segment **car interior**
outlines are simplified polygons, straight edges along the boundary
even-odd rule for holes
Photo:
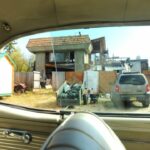
[[[148,150],[150,147],[150,115],[147,113],[129,113],[125,112],[121,113],[117,113],[106,112],[108,113],[94,112],[90,113],[86,112],[78,112],[66,110],[59,111],[51,110],[42,110],[30,108],[8,104],[0,103],[0,150],[32,150],[36,149],[47,150],[58,150],[62,149],[71,150],[76,149],[80,150],[101,149],[107,149],[121,150],[125,149],[130,150],[136,149],[137,150]],[[15,0],[12,1],[8,0],[0,0],[0,48],[11,41],[21,37],[38,33],[49,31],[56,31],[70,29],[101,27],[138,26],[146,26],[150,25],[150,1],[146,0],[112,0],[114,1],[106,0],[82,0],[78,1],[70,0],[21,0],[23,1]]]

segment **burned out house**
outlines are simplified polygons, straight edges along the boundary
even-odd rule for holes
[[[88,35],[80,35],[78,36],[72,36],[54,37],[46,38],[30,39],[27,45],[28,50],[36,55],[35,70],[41,72],[42,76],[45,75],[49,76],[53,71],[83,71],[87,69],[90,61],[90,57],[89,57],[92,50],[92,47],[90,39]]]

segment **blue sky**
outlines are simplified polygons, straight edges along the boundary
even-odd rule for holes
[[[134,59],[138,56],[139,56],[144,59],[149,59],[150,61],[150,26],[146,26],[140,27],[141,26],[135,27],[131,26],[133,27],[113,27],[97,28],[85,29],[67,30],[51,32],[48,32],[34,35],[25,37],[20,39],[16,40],[17,44],[17,48],[18,47],[23,51],[25,55],[29,56],[28,50],[26,48],[27,43],[29,39],[33,38],[48,37],[64,36],[73,35],[79,35],[79,33],[80,31],[82,35],[89,35],[91,39],[93,39],[101,37],[105,37],[106,41],[106,45],[108,50],[109,50],[109,55],[111,56],[130,57],[133,59]]]

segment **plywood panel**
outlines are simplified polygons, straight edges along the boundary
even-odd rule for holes
[[[143,72],[145,75],[150,85],[150,70],[146,70],[148,71],[143,71]]]
[[[83,81],[83,72],[66,72],[65,75],[66,81],[69,81],[71,83],[82,83]]]
[[[100,82],[99,87],[100,85],[99,89],[100,87],[100,92],[105,93],[107,92],[110,93],[112,86],[114,83],[117,77],[117,73],[113,71],[108,71],[110,72],[104,71],[100,71],[100,80],[99,84]]]

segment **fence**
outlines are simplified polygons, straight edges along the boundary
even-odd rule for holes
[[[110,93],[111,90],[113,85],[114,85],[115,81],[117,77],[117,73],[113,71],[101,71],[99,72],[100,78],[99,85],[100,93]]]
[[[65,72],[52,72],[52,86],[54,90],[58,90],[60,86],[64,83],[65,79]]]
[[[65,75],[65,79],[70,83],[82,83],[83,81],[83,72],[66,72]]]
[[[15,84],[20,83],[25,83],[28,89],[36,88],[40,88],[40,73],[38,72],[15,72],[14,76],[14,80]]]
[[[60,87],[64,82],[64,81],[68,81],[70,83],[82,83],[83,81],[83,72],[59,72],[55,73],[57,72],[52,72],[52,86],[54,90],[58,90]]]
[[[93,88],[93,89],[97,94],[98,92],[105,93],[110,93],[113,84],[116,79],[117,75],[116,72],[106,71],[86,71],[84,72],[56,72],[58,73],[53,72],[52,75],[52,85],[53,89],[58,90],[60,86],[65,82],[63,81],[68,81],[70,83],[84,83],[84,86],[88,88],[89,89]],[[57,75],[57,79],[56,81],[56,77]]]
[[[150,71],[148,69],[147,71],[143,71],[143,72],[147,78],[147,79],[150,85]]]
[[[110,93],[111,90],[113,85],[114,85],[115,81],[117,78],[117,73],[114,71],[110,72],[112,71],[109,72],[105,71],[100,71],[100,80],[99,84],[100,88],[100,92],[104,93],[108,93],[106,92]],[[147,71],[143,71],[143,75],[144,73],[150,85],[150,72],[148,69]]]
[[[91,89],[91,88],[95,89],[95,91],[102,93],[110,93],[113,85],[114,85],[115,81],[117,77],[117,73],[114,71],[90,71],[86,72],[56,72],[58,73],[53,72],[52,75],[52,85],[53,89],[58,90],[60,86],[65,82],[63,81],[67,81],[71,83],[75,83],[73,82],[80,83],[85,82],[85,80],[87,80],[87,84],[86,82],[87,87]],[[16,72],[15,77],[15,81],[26,83],[29,87],[33,87],[31,85],[33,81],[32,74],[33,73],[27,73],[29,74],[23,73],[19,73],[21,77],[19,77],[20,81],[16,80],[18,77]],[[143,73],[145,74],[150,84],[150,71],[144,71]],[[87,74],[88,72],[88,75],[84,75]]]

